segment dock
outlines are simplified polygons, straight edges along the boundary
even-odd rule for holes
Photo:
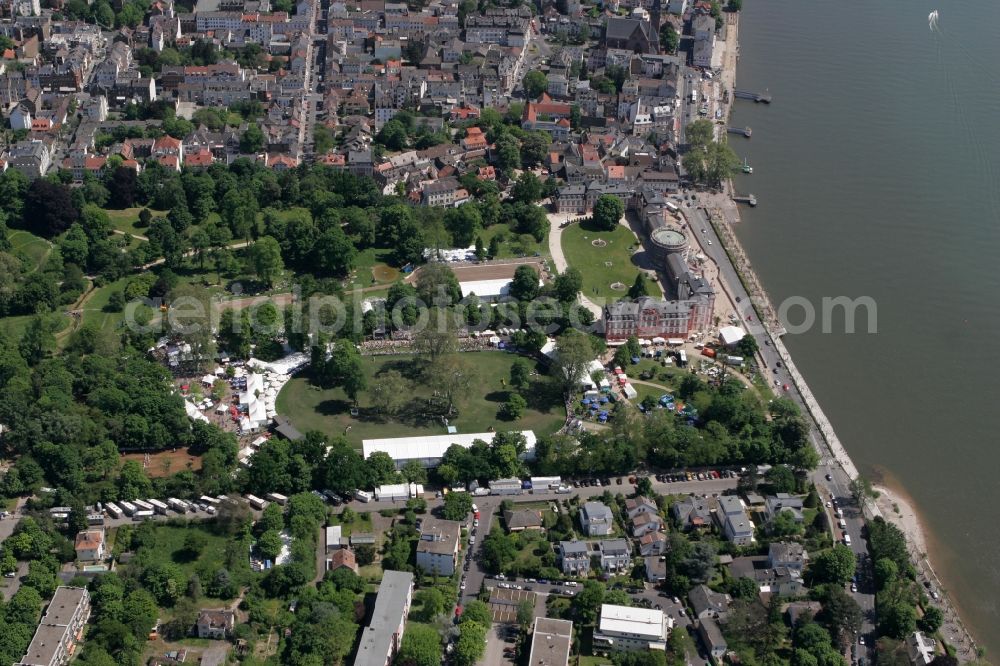
[[[755,195],[751,193],[747,195],[734,195],[732,198],[734,202],[741,203],[745,203],[754,208],[757,204],[757,199]]]
[[[745,90],[735,89],[734,92],[734,98],[749,100],[759,103],[771,104],[772,97],[768,92],[760,93]]]
[[[727,132],[730,134],[736,134],[741,135],[749,139],[752,135],[752,131],[751,127],[747,126],[742,128],[736,127],[727,127]]]

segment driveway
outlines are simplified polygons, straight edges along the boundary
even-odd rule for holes
[[[581,215],[575,214],[547,214],[550,223],[549,242],[549,249],[556,270],[561,273],[566,270],[568,263],[563,253],[561,246],[562,223],[571,219],[582,217]],[[599,320],[603,313],[602,308],[581,293],[579,298],[582,305],[595,315]]]

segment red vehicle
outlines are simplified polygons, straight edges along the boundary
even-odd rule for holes
[[[706,347],[702,349],[701,354],[707,357],[711,358],[715,358],[716,354],[715,350]]]

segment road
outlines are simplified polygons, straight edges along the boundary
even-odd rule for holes
[[[11,536],[23,515],[23,508],[29,498],[18,498],[14,508],[10,515],[0,521],[0,544]],[[18,568],[13,578],[3,578],[4,585],[2,591],[4,601],[9,601],[14,594],[18,591],[23,577],[27,575],[29,566],[28,562],[18,562]]]

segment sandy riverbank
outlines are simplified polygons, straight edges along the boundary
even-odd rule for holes
[[[927,542],[923,526],[917,513],[910,499],[901,492],[889,488],[884,485],[874,485],[873,489],[878,493],[876,503],[885,519],[899,528],[920,554],[927,554]]]

